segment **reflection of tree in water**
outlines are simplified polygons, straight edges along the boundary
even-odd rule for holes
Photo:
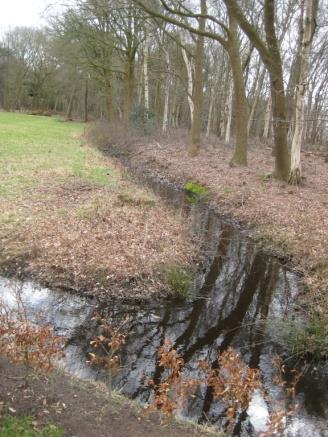
[[[151,378],[158,384],[163,376],[163,369],[157,365],[157,350],[164,342],[165,338],[169,338],[182,355],[186,363],[185,372],[191,377],[199,376],[198,363],[199,359],[207,359],[213,367],[217,366],[217,353],[223,351],[231,345],[241,352],[245,361],[252,367],[259,367],[270,376],[270,368],[271,352],[270,333],[266,333],[266,317],[282,317],[288,312],[295,297],[296,283],[295,277],[280,265],[278,260],[261,252],[252,241],[245,237],[233,226],[224,222],[208,208],[198,204],[192,205],[185,202],[183,192],[176,190],[174,186],[157,184],[155,191],[178,209],[181,215],[191,222],[195,233],[202,241],[207,254],[208,264],[195,280],[193,301],[184,303],[163,302],[149,307],[117,306],[111,308],[111,313],[116,319],[124,318],[128,312],[133,315],[126,344],[122,352],[122,370],[115,378],[116,387],[130,397],[146,402],[150,400],[152,393],[147,381]],[[224,418],[225,413],[224,406],[217,401],[214,402],[211,390],[203,386],[196,394],[196,398],[189,402],[187,409],[190,416],[201,421],[208,418],[213,422],[217,422]],[[76,343],[86,354],[88,347],[88,340],[95,336],[95,328],[91,323],[84,328],[84,333]],[[242,414],[238,417],[233,433],[237,435],[247,426],[246,414]],[[322,395],[321,385],[318,393]],[[316,391],[311,389],[309,395]]]
[[[213,237],[211,226],[216,228],[216,251],[212,253],[211,260],[203,276],[197,279],[201,284],[197,291],[195,300],[184,304],[170,303],[156,307],[137,310],[130,307],[121,307],[114,310],[115,318],[125,317],[127,310],[135,313],[129,329],[130,334],[122,352],[122,370],[115,378],[115,385],[132,398],[138,398],[143,401],[148,401],[152,391],[147,384],[148,378],[152,378],[157,385],[161,381],[163,369],[157,365],[157,350],[164,342],[165,338],[170,338],[185,360],[188,374],[197,376],[197,361],[204,358],[211,361],[214,368],[217,364],[217,351],[221,352],[231,346],[246,352],[245,357],[252,366],[258,366],[260,358],[265,342],[265,322],[273,294],[281,280],[289,280],[283,275],[281,267],[276,259],[263,255],[249,239],[243,238],[229,225],[222,225],[218,233],[218,224],[209,214],[202,223],[202,233],[209,238]],[[211,413],[214,402],[211,389],[206,389],[197,394],[197,399],[189,405],[195,415],[195,408],[199,419],[210,417],[215,421],[219,418]],[[257,329],[260,322],[262,329]]]

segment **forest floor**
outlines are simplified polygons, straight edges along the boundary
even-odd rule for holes
[[[320,300],[319,311],[325,311],[328,318],[328,301],[327,297],[328,281],[328,165],[323,158],[310,153],[302,153],[302,164],[305,178],[300,186],[292,186],[274,179],[271,175],[274,165],[274,159],[270,148],[263,145],[250,146],[248,168],[234,167],[229,166],[233,151],[231,147],[225,146],[216,139],[206,145],[197,157],[189,157],[187,147],[189,139],[186,135],[180,132],[164,138],[159,136],[156,140],[136,135],[131,138],[116,130],[106,127],[109,146],[129,157],[135,165],[139,163],[150,172],[163,175],[183,187],[187,182],[194,181],[208,188],[210,201],[220,214],[233,218],[252,230],[252,235],[261,243],[292,263],[294,267],[303,273],[305,283],[311,291],[307,297],[311,294],[310,302]],[[92,133],[90,137],[102,144],[101,148],[105,151],[104,140],[98,132],[98,140]]]
[[[104,156],[97,150],[80,143],[85,124],[66,122],[59,118],[0,112],[0,272],[4,275],[13,275],[35,279],[42,284],[83,293],[105,299],[113,297],[136,300],[149,299],[174,292],[174,284],[171,279],[171,271],[187,272],[197,256],[197,243],[189,236],[187,224],[150,192],[137,186],[120,164]]]
[[[214,435],[210,428],[200,427],[191,424],[165,420],[154,414],[146,414],[142,409],[132,402],[115,393],[110,397],[104,385],[79,380],[58,371],[48,375],[40,374],[34,374],[29,377],[28,385],[25,384],[25,371],[22,365],[13,365],[0,355],[0,435],[4,437],[31,436],[56,437],[66,436],[73,437],[89,437],[93,436],[106,437],[138,437],[153,436],[159,432],[162,437],[187,436],[197,436]]]

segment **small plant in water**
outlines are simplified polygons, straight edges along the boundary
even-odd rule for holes
[[[193,275],[190,270],[184,269],[178,266],[169,266],[164,269],[164,280],[175,293],[176,297],[181,297],[179,298],[185,299],[188,297],[193,280]]]
[[[188,181],[184,186],[185,191],[186,189],[187,195],[187,199],[192,203],[196,201],[197,199],[202,198],[207,198],[209,194],[209,192],[207,188],[201,184],[197,182],[193,181]]]

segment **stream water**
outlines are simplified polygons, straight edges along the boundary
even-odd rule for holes
[[[287,408],[292,404],[297,404],[298,408],[288,420],[286,436],[328,436],[328,366],[301,362],[303,375],[296,387],[296,396],[293,400],[286,397],[283,389],[273,383],[275,370],[272,365],[273,356],[283,351],[277,340],[280,336],[280,320],[295,318],[295,313],[291,311],[301,290],[298,276],[290,271],[276,258],[267,254],[235,226],[217,215],[211,208],[201,203],[190,204],[185,193],[166,181],[148,176],[142,172],[138,175],[161,197],[173,205],[186,219],[191,221],[194,232],[202,239],[207,252],[207,262],[194,281],[191,297],[185,302],[163,301],[145,305],[124,305],[113,302],[110,308],[98,307],[97,302],[69,294],[41,288],[31,283],[18,284],[22,289],[22,297],[30,317],[34,319],[41,309],[47,323],[53,325],[57,333],[65,335],[68,339],[64,358],[62,364],[66,369],[82,378],[103,379],[107,376],[103,370],[87,363],[87,355],[90,350],[90,341],[98,335],[98,325],[92,318],[96,310],[116,321],[131,315],[126,329],[129,333],[121,352],[122,370],[114,376],[114,387],[130,398],[145,402],[151,401],[153,393],[147,381],[151,378],[158,383],[162,377],[162,368],[158,366],[158,348],[168,337],[184,358],[186,376],[195,377],[199,376],[198,361],[205,359],[215,364],[217,354],[231,346],[236,349],[250,366],[260,368],[270,402],[265,401],[259,393],[255,393],[248,411],[238,416],[231,435],[253,435],[262,428],[269,410],[273,408]],[[198,421],[208,420],[214,424],[225,425],[226,405],[213,398],[211,391],[205,386],[199,389],[180,414]],[[0,278],[0,296],[9,303],[12,299],[12,281]]]

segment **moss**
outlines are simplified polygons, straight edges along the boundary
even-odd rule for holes
[[[206,199],[209,195],[209,191],[206,187],[199,183],[194,181],[188,181],[184,186],[185,191],[186,189],[187,195],[187,199],[192,203],[196,201],[200,198]]]

